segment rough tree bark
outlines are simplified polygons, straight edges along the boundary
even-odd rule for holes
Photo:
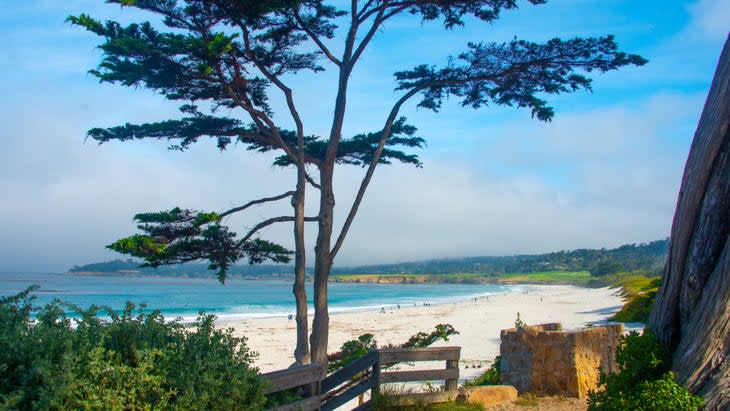
[[[345,43],[345,47],[339,66],[338,90],[335,102],[333,121],[330,131],[329,141],[324,158],[319,166],[320,176],[320,196],[318,220],[318,234],[315,245],[314,282],[314,315],[310,339],[311,361],[315,363],[327,364],[327,357],[329,326],[328,301],[328,279],[333,262],[331,243],[333,229],[335,198],[333,187],[333,179],[338,147],[341,140],[346,110],[348,86],[349,78],[355,62],[353,55],[359,24],[357,20],[358,11],[357,2],[353,0],[351,14],[352,20]]]
[[[321,194],[319,220],[319,229],[315,247],[314,279],[313,290],[314,307],[315,311],[310,339],[311,353],[311,362],[316,363],[327,364],[327,356],[329,325],[328,304],[328,279],[333,262],[330,249],[335,199],[332,184],[332,167],[328,170],[321,168],[320,173]]]
[[[672,227],[668,258],[663,281],[647,325],[655,331],[659,339],[673,349],[673,369],[677,372],[679,380],[693,392],[705,397],[707,410],[730,410],[730,35],[722,51],[714,78],[691,147],[685,169]]]
[[[305,175],[306,171],[303,165],[298,166],[298,180],[296,193],[292,199],[292,203],[295,213],[294,231],[295,247],[295,278],[293,288],[293,292],[295,296],[297,333],[296,346],[294,353],[295,360],[295,364],[301,365],[310,363],[310,354],[308,340],[308,330],[307,299],[305,286],[306,264],[304,229],[305,216],[304,218],[305,194],[306,184]],[[300,152],[304,149],[301,146]]]

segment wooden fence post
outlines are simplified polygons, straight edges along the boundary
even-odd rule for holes
[[[373,365],[372,372],[372,377],[375,382],[375,384],[371,390],[371,400],[375,398],[379,394],[381,365],[379,352],[377,352],[377,359]]]
[[[458,389],[458,360],[446,360],[446,369],[457,369],[457,375],[456,379],[449,379],[445,380],[445,391],[452,391]]]

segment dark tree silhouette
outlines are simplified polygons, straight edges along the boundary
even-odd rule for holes
[[[464,51],[441,67],[422,65],[395,73],[397,96],[382,127],[354,137],[343,136],[350,77],[358,61],[388,20],[407,14],[423,22],[438,21],[448,30],[470,22],[492,23],[502,12],[517,9],[517,0],[351,0],[344,11],[321,0],[108,0],[113,3],[148,11],[162,18],[162,24],[141,23],[123,26],[115,22],[102,23],[83,13],[68,20],[102,37],[103,60],[91,73],[104,82],[151,89],[164,95],[168,100],[180,102],[184,119],[90,130],[89,136],[99,142],[152,138],[172,140],[172,149],[184,150],[201,138],[214,138],[222,150],[235,141],[254,151],[279,151],[278,165],[297,168],[296,190],[264,200],[291,198],[294,214],[266,220],[236,242],[214,217],[204,224],[216,226],[217,233],[208,233],[203,225],[193,238],[154,238],[156,227],[144,226],[147,236],[137,243],[124,240],[114,249],[146,258],[152,264],[180,261],[177,250],[187,258],[208,259],[223,279],[227,263],[253,255],[253,262],[266,257],[283,258],[283,251],[270,243],[252,243],[252,233],[277,222],[294,222],[295,294],[297,298],[297,362],[326,362],[329,321],[327,299],[327,281],[334,258],[342,246],[377,166],[395,160],[419,166],[418,157],[401,150],[422,147],[423,141],[399,114],[403,105],[419,95],[418,106],[437,112],[448,96],[466,107],[481,108],[491,104],[527,108],[539,121],[550,121],[554,112],[544,98],[548,95],[591,89],[591,81],[585,73],[611,71],[623,66],[645,64],[644,58],[619,51],[612,35],[597,38],[553,39],[541,44],[515,39],[507,43],[470,42]],[[334,114],[328,136],[310,136],[298,111],[293,88],[286,82],[302,70],[323,71],[326,65],[338,72],[336,99],[321,105]],[[318,215],[308,218],[317,224],[314,264],[314,317],[310,341],[307,345],[306,301],[304,291],[304,205],[307,185],[317,190]],[[333,177],[336,164],[364,166],[365,173],[339,233],[333,233],[335,201]],[[279,128],[267,99],[271,91],[283,94],[295,131]],[[205,245],[206,252],[195,251],[195,244]],[[242,114],[238,117],[221,116],[220,112]],[[175,220],[149,223],[158,224],[180,224]],[[217,241],[224,245],[219,249],[207,246]],[[527,0],[535,6],[546,0]]]

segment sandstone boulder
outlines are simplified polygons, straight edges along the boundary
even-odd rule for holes
[[[502,383],[514,386],[521,392],[530,392],[540,395],[561,395],[585,399],[589,390],[597,388],[600,370],[606,373],[616,372],[615,350],[624,331],[623,324],[612,324],[572,331],[563,331],[560,323],[553,323],[501,331],[501,361]]]

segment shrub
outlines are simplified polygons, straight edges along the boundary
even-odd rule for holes
[[[624,410],[643,411],[665,410],[669,411],[696,410],[702,406],[703,399],[692,394],[676,382],[674,373],[669,370],[671,363],[671,356],[668,350],[658,342],[650,330],[645,330],[643,336],[634,331],[622,337],[616,355],[619,372],[615,374],[601,374],[599,384],[605,389],[601,391],[590,391],[588,397],[589,410],[602,411]]]
[[[473,380],[465,383],[466,386],[498,385],[500,384],[501,374],[501,356],[496,356],[491,365],[485,372]]]
[[[612,321],[623,322],[639,322],[646,323],[656,298],[657,291],[650,291],[650,292],[639,294],[629,298],[625,305],[611,318]]]
[[[618,284],[622,286],[622,291],[627,301],[620,311],[613,316],[611,320],[622,322],[647,322],[653,305],[656,299],[656,295],[661,284],[661,277],[647,277],[636,275],[632,275],[621,280]]]
[[[340,351],[332,354],[328,354],[328,371],[331,372],[338,370],[342,368],[368,353],[372,349],[377,349],[377,342],[371,333],[361,334],[356,340],[350,340],[342,344]]]
[[[361,357],[367,354],[371,349],[377,349],[377,342],[371,333],[361,334],[356,340],[350,340],[342,344],[340,351],[328,355],[328,372],[334,372],[346,366]],[[447,341],[450,336],[459,334],[451,324],[437,324],[431,333],[419,332],[409,338],[406,342],[396,345],[388,344],[380,348],[420,348],[427,347],[440,340]]]
[[[201,315],[191,326],[165,320],[159,312],[133,314],[136,305],[128,303],[122,313],[96,307],[84,310],[56,301],[38,310],[33,309],[31,292],[36,288],[30,288],[20,294],[0,299],[0,409],[37,410],[75,409],[80,410],[145,410],[226,410],[263,408],[262,384],[255,368],[250,367],[254,357],[245,344],[245,338],[234,337],[231,329],[221,330],[215,328],[213,316]],[[77,318],[67,318],[65,311],[74,310]],[[101,311],[108,319],[98,316]]]
[[[527,324],[522,320],[519,312],[517,312],[516,321],[515,319],[514,328],[518,329],[523,329],[527,327]]]

